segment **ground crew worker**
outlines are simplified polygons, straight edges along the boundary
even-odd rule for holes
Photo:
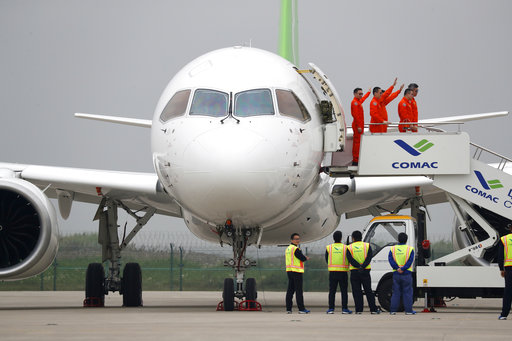
[[[508,223],[507,228],[511,233],[505,236],[501,237],[501,243],[499,243],[497,260],[501,272],[501,276],[505,278],[505,285],[503,297],[502,307],[502,311],[498,319],[501,320],[506,320],[511,308],[512,300],[512,223]]]
[[[411,101],[412,110],[413,116],[413,121],[411,122],[418,122],[418,112],[417,103],[415,99],[416,96],[418,95],[419,87],[416,83],[412,83],[410,84],[409,84],[408,88],[412,90],[412,93],[413,97]],[[417,132],[417,124],[413,124],[413,132]]]
[[[364,96],[361,88],[357,88],[353,90],[354,98],[351,103],[351,112],[353,119],[352,125],[353,135],[353,143],[352,152],[353,158],[352,165],[358,165],[360,142],[361,135],[364,131],[364,111],[362,105],[369,95],[371,88],[368,91]]]
[[[413,299],[413,292],[412,265],[415,256],[413,247],[406,245],[408,237],[406,233],[399,233],[398,238],[398,244],[391,247],[388,257],[389,262],[394,271],[393,276],[393,281],[390,314],[395,315],[398,309],[400,303],[400,299],[402,298],[406,316],[407,315],[414,315],[417,313],[412,309]]]
[[[286,270],[288,278],[288,287],[286,295],[286,307],[288,315],[292,313],[292,301],[293,295],[295,292],[297,306],[299,310],[299,314],[306,314],[310,312],[310,310],[306,309],[304,305],[303,294],[303,284],[304,262],[310,259],[308,257],[303,255],[299,247],[298,246],[300,242],[300,237],[298,233],[293,233],[291,236],[291,243],[285,251],[286,265]]]
[[[375,303],[375,298],[371,286],[371,280],[370,271],[371,267],[370,263],[372,258],[372,250],[369,243],[362,242],[362,235],[360,231],[354,231],[352,234],[353,244],[348,245],[346,255],[349,262],[349,267],[351,275],[350,280],[352,287],[352,291],[356,309],[356,314],[362,314],[363,308],[363,295],[361,287],[364,288],[371,314],[380,314],[380,309],[378,309]]]
[[[339,285],[341,292],[342,314],[350,314],[353,312],[348,309],[348,276],[349,264],[346,257],[347,246],[342,243],[342,231],[335,231],[333,235],[334,243],[326,246],[325,258],[328,265],[329,277],[329,293],[328,300],[329,308],[326,313],[329,314],[334,314],[335,302],[335,297],[338,285]]]
[[[404,96],[398,105],[398,112],[400,119],[400,123],[415,122],[413,116],[411,100],[413,99],[412,90],[408,88],[404,92]],[[399,124],[399,132],[405,132],[412,129],[411,124]]]
[[[384,93],[380,87],[373,87],[373,94],[374,96],[370,104],[370,109],[371,123],[384,123],[379,125],[370,125],[370,132],[375,133],[382,133],[387,132],[387,124],[389,124],[387,115],[387,111],[383,110],[383,102],[391,93],[395,85],[396,85],[397,79],[395,78],[394,82]]]

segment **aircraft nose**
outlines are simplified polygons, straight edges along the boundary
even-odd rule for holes
[[[278,182],[280,175],[276,168],[279,161],[279,150],[268,138],[251,129],[237,125],[231,128],[226,124],[210,130],[199,135],[191,141],[184,152],[183,172],[178,185],[180,198],[187,208],[202,217],[207,217],[211,221],[224,222],[226,218],[232,218],[236,223],[237,217],[245,224],[261,220],[268,216],[273,217],[276,213],[275,201],[282,201],[279,191]]]
[[[207,132],[200,135],[190,144],[185,152],[190,156],[201,156],[198,158],[188,158],[187,167],[190,171],[205,169],[209,171],[224,172],[234,173],[238,171],[257,170],[265,167],[260,163],[269,156],[268,152],[270,151],[264,137],[248,129],[230,129],[226,127],[221,127]]]

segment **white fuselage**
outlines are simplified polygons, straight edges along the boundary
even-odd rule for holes
[[[304,241],[319,239],[335,230],[339,220],[329,194],[330,180],[328,176],[318,174],[323,157],[323,126],[318,107],[318,98],[304,79],[287,60],[268,52],[253,48],[235,47],[214,51],[198,58],[187,65],[173,78],[163,93],[155,111],[152,127],[152,150],[155,169],[167,193],[173,197],[180,206],[186,223],[190,230],[202,239],[218,241],[215,226],[223,226],[228,218],[235,226],[263,228],[262,244],[286,243],[293,232],[302,233]],[[307,111],[309,117],[291,117],[285,112],[293,110],[295,102],[290,104],[291,91]],[[163,118],[162,113],[178,107],[178,114],[169,119]],[[177,92],[184,94],[181,102],[168,104]]]

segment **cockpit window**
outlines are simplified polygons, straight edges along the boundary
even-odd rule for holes
[[[186,110],[191,90],[183,90],[175,93],[169,101],[165,107],[159,119],[163,122],[165,122],[171,119],[179,116],[184,114]]]
[[[310,116],[307,110],[304,105],[296,95],[291,91],[278,89],[276,92],[278,105],[280,114],[286,116],[292,117],[304,121],[309,120]]]
[[[229,95],[225,93],[219,91],[204,89],[199,89],[195,91],[190,111],[190,115],[200,115],[216,117],[223,117],[227,116],[228,109]]]
[[[235,116],[242,117],[256,116],[263,115],[274,115],[274,111],[271,93],[269,89],[258,89],[237,93],[235,96]]]

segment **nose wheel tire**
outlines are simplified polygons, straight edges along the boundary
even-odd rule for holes
[[[137,307],[142,306],[142,277],[140,265],[137,263],[127,263],[123,271],[122,286],[123,306],[128,307]]]
[[[246,281],[246,300],[249,300],[256,301],[257,297],[256,281],[255,278],[248,278]],[[253,303],[249,303],[249,308],[254,308],[255,304]]]
[[[86,274],[85,293],[86,298],[99,298],[103,303],[105,294],[105,277],[103,265],[100,263],[89,263]]]
[[[225,278],[224,280],[223,295],[223,301],[224,311],[233,311],[234,309],[234,283],[233,279],[229,278]]]

